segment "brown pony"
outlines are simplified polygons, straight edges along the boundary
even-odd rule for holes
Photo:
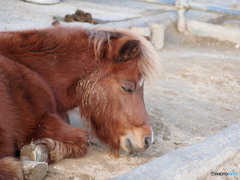
[[[143,99],[143,91],[144,79],[152,73],[157,63],[157,56],[153,48],[147,40],[143,37],[127,31],[104,29],[85,29],[77,27],[63,27],[59,26],[40,30],[32,30],[12,32],[0,32],[0,179],[7,179],[22,178],[21,164],[15,157],[19,156],[19,151],[23,145],[33,142],[46,145],[49,150],[49,162],[56,162],[68,157],[81,157],[87,152],[88,144],[87,132],[79,128],[70,126],[68,120],[67,111],[75,107],[79,107],[82,116],[89,124],[91,128],[100,141],[108,145],[111,152],[118,156],[119,147],[130,153],[143,151],[151,144],[153,137]]]

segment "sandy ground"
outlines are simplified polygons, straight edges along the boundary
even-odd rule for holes
[[[67,159],[54,165],[50,165],[46,180],[87,179],[108,179],[122,174],[141,164],[160,156],[169,151],[187,146],[198,142],[229,126],[234,123],[239,121],[240,117],[240,50],[234,47],[236,45],[229,42],[222,42],[209,38],[200,38],[187,33],[183,34],[176,32],[174,23],[170,23],[165,32],[164,48],[159,53],[164,71],[163,75],[145,86],[145,101],[148,112],[153,128],[155,139],[153,145],[144,153],[133,156],[121,152],[121,156],[117,159],[108,155],[108,148],[100,144],[96,139],[91,139],[95,143],[89,148],[89,152],[85,157],[78,159]],[[83,10],[90,11],[94,9],[93,14],[104,22],[119,21],[126,19],[139,17],[150,12],[155,12],[161,6],[153,5],[146,5],[131,0],[132,4],[127,6],[127,1],[118,2],[114,3],[110,1],[114,6],[107,5],[108,1],[102,1],[96,4],[95,1],[65,1],[61,4],[53,6],[43,7],[32,4],[27,5],[22,2],[14,0],[4,1],[0,1],[0,29],[5,30],[33,28],[36,23],[38,28],[49,26],[52,21],[52,17],[74,12],[77,5],[81,5]],[[220,172],[238,172],[240,175],[240,153],[234,159],[228,162],[224,162],[219,168],[213,171]],[[220,22],[224,21],[226,17],[222,17],[210,14],[212,16],[200,16],[205,20]],[[81,126],[77,110],[70,113],[73,125]],[[164,12],[172,10],[165,7],[161,9]],[[192,12],[192,17],[199,17],[196,13]],[[5,9],[10,7],[18,13]],[[221,5],[226,5],[226,1],[221,1]],[[208,179],[216,179],[216,177],[209,176]],[[103,13],[100,8],[108,9]]]

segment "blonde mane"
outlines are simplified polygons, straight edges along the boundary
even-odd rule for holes
[[[150,79],[154,77],[157,77],[161,72],[160,60],[158,55],[152,44],[141,35],[136,33],[129,30],[121,29],[104,28],[98,27],[99,28],[92,29],[87,31],[87,32],[89,36],[89,41],[93,43],[94,47],[94,50],[96,58],[100,57],[101,52],[102,48],[105,43],[109,43],[108,44],[111,49],[111,39],[110,39],[112,35],[117,36],[128,36],[140,41],[141,56],[138,62],[138,67],[140,71],[144,78]]]

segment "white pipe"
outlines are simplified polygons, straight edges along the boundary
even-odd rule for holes
[[[194,10],[210,12],[223,14],[240,15],[240,11],[238,10],[228,8],[216,5],[206,4],[202,4],[194,2],[189,2],[187,1],[188,6],[185,6],[186,10],[190,10],[190,9]],[[178,2],[174,0],[139,0],[139,1],[151,3],[167,5],[170,6],[174,6],[175,2]],[[182,0],[178,0],[180,1]],[[239,0],[238,1],[239,3]]]

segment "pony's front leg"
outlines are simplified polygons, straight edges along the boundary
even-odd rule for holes
[[[55,140],[48,138],[42,138],[44,139],[40,139],[34,142],[34,144],[39,145],[39,144],[44,145],[48,148],[49,152],[47,162],[51,163],[55,163],[60,161],[65,158],[73,158],[80,157],[86,154],[88,145],[80,145],[76,143],[72,142],[64,142]]]
[[[65,158],[71,158],[80,157],[86,154],[89,145],[87,136],[87,132],[79,128],[71,126],[62,121],[58,115],[50,115],[45,119],[40,131],[39,132],[37,136],[37,140],[33,142],[33,143],[37,145],[41,144],[46,146],[49,152],[49,155],[48,160],[50,163],[57,162]]]

